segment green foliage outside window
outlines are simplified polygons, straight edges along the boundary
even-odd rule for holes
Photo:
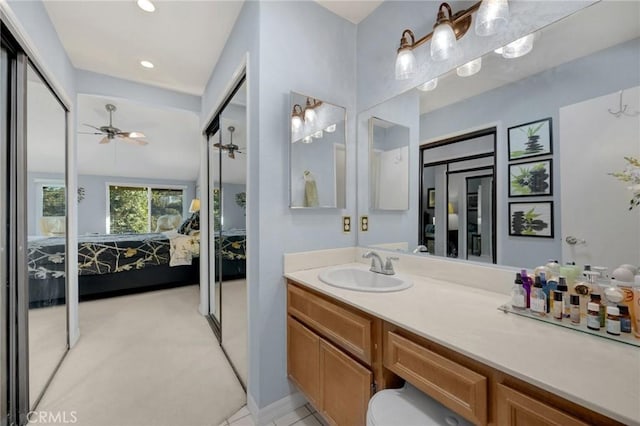
[[[66,212],[65,186],[42,186],[42,217],[50,217],[65,216]]]
[[[151,188],[151,230],[155,230],[157,227],[157,221],[159,216],[164,215],[178,215],[182,216],[183,208],[183,191],[180,189],[157,189]]]
[[[147,188],[141,187],[133,187],[109,186],[110,220],[110,234],[137,233],[144,233],[149,232],[148,192]]]
[[[221,231],[222,216],[221,215],[221,193],[220,189],[213,189],[213,207],[214,225],[214,229],[216,233]]]

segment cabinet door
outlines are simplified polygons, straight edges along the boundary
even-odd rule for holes
[[[551,406],[501,384],[498,384],[497,401],[497,421],[498,425],[523,426],[587,426],[587,424]]]
[[[332,424],[348,426],[365,426],[367,406],[371,395],[372,372],[324,340],[320,340],[320,405],[324,417]]]
[[[296,320],[291,317],[287,317],[287,368],[288,376],[306,396],[310,403],[317,407],[321,406],[318,404],[319,388],[319,370],[320,366],[319,361],[320,339],[316,334],[309,330]]]

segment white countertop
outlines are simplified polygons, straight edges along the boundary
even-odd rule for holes
[[[386,293],[373,293],[354,291],[333,287],[322,282],[316,277],[324,268],[288,272],[285,276],[304,285],[470,357],[476,360],[607,416],[627,424],[640,425],[640,348],[611,341],[527,318],[501,312],[497,308],[508,301],[509,297],[501,294],[416,275],[400,274],[413,282],[413,287],[403,291]],[[361,262],[344,265],[367,269]]]

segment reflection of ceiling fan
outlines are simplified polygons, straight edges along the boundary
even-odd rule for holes
[[[87,124],[83,124],[100,132],[79,132],[84,134],[103,135],[105,136],[100,140],[99,144],[105,144],[110,142],[116,137],[126,142],[138,145],[146,145],[149,143],[141,139],[146,137],[142,132],[124,132],[112,125],[112,114],[117,108],[111,104],[106,104],[105,107],[109,114],[109,124],[104,126],[98,127]]]
[[[226,145],[219,142],[214,144],[213,146],[227,152],[230,159],[235,159],[235,153],[242,154],[245,152],[240,151],[240,149],[238,145],[233,144],[233,133],[235,130],[235,126],[229,126],[228,129],[230,133],[230,142]]]

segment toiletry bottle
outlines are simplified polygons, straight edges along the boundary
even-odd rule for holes
[[[557,260],[550,259],[546,265],[544,265],[548,268],[549,272],[549,276],[547,276],[548,281],[549,280],[553,279],[557,280],[557,278],[560,274],[560,266]]]
[[[608,267],[598,266],[592,266],[591,270],[598,273],[595,278],[595,283],[598,288],[593,291],[599,294],[603,294],[605,287],[606,289],[609,285]]]
[[[588,279],[587,274],[591,273],[589,265],[585,265],[585,269],[582,275],[583,279],[578,281],[573,285],[573,289],[574,293],[580,296],[580,313],[581,317],[585,317],[587,313],[587,305],[589,301],[589,296],[591,289]]]
[[[620,314],[619,310],[617,306],[607,306],[606,331],[608,334],[615,335],[620,335],[621,331],[621,327],[619,315]]]
[[[554,302],[553,301],[553,295],[554,293],[557,289],[558,284],[557,277],[555,277],[549,278],[547,275],[547,281],[543,285],[543,289],[548,296],[547,299],[548,303],[549,301],[547,308],[547,312],[550,312],[552,306]]]
[[[622,294],[622,301],[618,305],[619,307],[623,305],[626,306],[629,314],[631,323],[633,329],[633,324],[635,324],[635,318],[633,306],[633,297],[634,281],[630,282],[617,282],[617,286]]]
[[[622,305],[621,303],[618,307],[620,315],[620,331],[623,333],[632,333],[631,318],[629,313],[629,309],[627,305]]]
[[[561,292],[557,291],[555,292],[554,293],[554,301],[552,313],[553,318],[557,320],[562,320],[563,314],[563,295]]]
[[[546,316],[547,304],[546,295],[542,289],[542,286],[539,277],[536,277],[536,279],[530,295],[530,305],[531,313],[540,316]]]
[[[635,278],[633,293],[634,291],[633,302],[633,311],[634,321],[632,324],[633,328],[635,325],[634,331],[634,335],[640,339],[640,275],[636,275]]]
[[[542,286],[542,290],[543,290],[546,296],[547,302],[547,313],[551,312],[553,304],[553,293],[547,281],[545,272],[541,271],[534,279],[539,279]]]
[[[572,325],[579,325],[581,321],[580,304],[580,296],[575,294],[570,296],[570,320]]]
[[[562,310],[563,314],[563,317],[568,318],[570,314],[569,298],[568,287],[566,283],[566,278],[560,275],[558,285],[555,293],[562,293],[562,298],[561,298],[563,306]]]
[[[566,262],[565,265],[560,268],[560,275],[566,277],[567,284],[570,289],[577,280],[579,273],[578,269],[575,264],[575,262]]]
[[[600,327],[605,327],[606,311],[606,306],[602,303],[601,299],[601,295],[596,293],[592,293],[591,296],[591,302],[589,303],[592,303],[598,306],[599,312],[599,319]]]
[[[527,308],[531,307],[530,306],[530,298],[531,290],[533,283],[531,278],[527,274],[526,269],[522,269],[521,272],[521,279],[523,283],[523,289],[525,290],[526,294],[526,300]]]
[[[590,302],[588,305],[587,323],[587,327],[592,330],[600,330],[599,311],[599,304]]]
[[[608,305],[612,306],[616,306],[624,300],[624,294],[617,285],[616,279],[613,277],[611,277],[609,286],[605,287],[603,293],[605,299]]]
[[[511,292],[511,304],[512,308],[518,310],[522,310],[526,309],[527,305],[526,301],[527,295],[523,287],[523,284],[520,273],[516,273],[516,277]]]

